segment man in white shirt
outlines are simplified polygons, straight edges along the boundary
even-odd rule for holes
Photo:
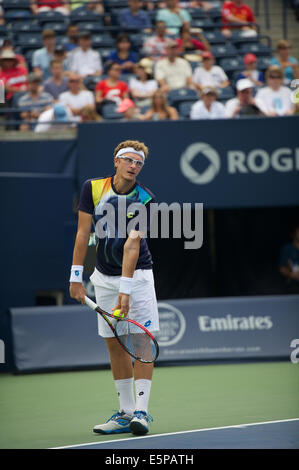
[[[69,123],[73,120],[73,116],[69,108],[63,104],[57,103],[54,107],[45,111],[39,116],[38,123],[34,130],[37,133],[46,132],[52,130],[65,129],[66,127],[70,127],[73,125]]]
[[[196,68],[193,75],[193,82],[199,91],[206,86],[217,88],[224,88],[230,85],[229,80],[223,69],[219,66],[215,65],[215,60],[213,54],[209,51],[204,51],[202,54],[202,66]]]
[[[227,102],[225,107],[227,116],[229,118],[234,118],[238,116],[253,115],[263,115],[262,108],[262,104],[260,99],[254,98],[252,94],[253,88],[253,84],[250,79],[246,78],[238,81],[236,85],[237,93],[237,97],[231,99]]]
[[[267,82],[268,86],[259,90],[256,96],[261,102],[261,108],[266,116],[282,116],[293,115],[295,112],[295,106],[291,100],[292,93],[290,89],[285,86],[283,86],[284,74],[283,70],[278,66],[274,65],[269,67],[266,74]]]
[[[226,118],[226,114],[224,105],[216,100],[218,96],[218,93],[216,89],[211,87],[204,87],[201,92],[201,96],[202,100],[200,100],[194,103],[191,109],[190,117],[192,120],[203,119],[221,119]]]
[[[168,93],[170,90],[189,87],[190,88],[194,88],[192,81],[192,70],[190,65],[185,59],[178,57],[178,46],[176,41],[169,39],[166,49],[167,51],[167,58],[162,59],[157,62],[155,69],[155,79],[158,81],[159,85],[164,93]]]
[[[94,110],[95,108],[95,102],[93,93],[87,90],[82,90],[82,80],[80,76],[75,73],[71,73],[69,77],[69,91],[63,93],[59,95],[59,102],[69,107],[71,111],[74,116],[74,120],[81,121],[81,110],[86,107],[88,107]]]
[[[101,75],[103,70],[101,58],[99,53],[91,48],[92,40],[91,42],[91,37],[90,32],[86,31],[79,34],[79,47],[78,47],[69,53],[67,58],[68,62],[69,69],[83,77],[91,75]]]

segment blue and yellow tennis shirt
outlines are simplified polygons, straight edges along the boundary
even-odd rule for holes
[[[108,275],[121,275],[122,270],[123,248],[127,238],[126,233],[123,239],[118,231],[119,211],[119,207],[125,208],[125,214],[120,214],[120,216],[125,215],[125,227],[135,215],[127,212],[128,206],[133,203],[142,204],[146,207],[147,211],[148,231],[150,220],[150,204],[156,202],[155,197],[151,191],[137,181],[127,194],[122,194],[118,193],[114,186],[113,181],[114,175],[108,177],[89,179],[83,184],[78,207],[79,210],[93,215],[94,224],[101,223],[101,219],[106,215],[103,210],[104,204],[110,203],[114,208],[115,212],[115,226],[113,231],[109,230],[109,224],[103,222],[103,227],[106,231],[105,238],[98,238],[96,268],[102,273]],[[136,269],[152,269],[152,258],[145,238],[142,238],[140,245],[140,252],[136,267]],[[119,198],[122,198],[123,204],[119,205]]]

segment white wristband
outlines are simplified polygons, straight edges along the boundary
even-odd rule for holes
[[[120,281],[119,293],[121,293],[129,295],[131,294],[133,278],[123,277],[122,278],[121,276]]]
[[[71,269],[71,273],[69,282],[75,282],[82,283],[83,267],[84,266],[78,265],[72,265]]]

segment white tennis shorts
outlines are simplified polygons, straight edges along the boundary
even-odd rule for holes
[[[154,332],[159,331],[159,323],[158,310],[154,284],[153,274],[152,270],[145,270],[139,269],[134,272],[132,289],[130,297],[130,305],[128,317],[144,325],[149,331]],[[101,273],[96,268],[90,278],[95,290],[96,302],[101,308],[111,314],[112,310],[116,305],[117,307],[120,281],[120,276],[109,276]],[[105,338],[114,336],[109,326],[99,313],[98,315],[98,334]]]

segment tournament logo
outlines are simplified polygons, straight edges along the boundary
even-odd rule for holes
[[[206,184],[211,182],[216,176],[219,172],[221,164],[220,161],[220,157],[217,151],[212,147],[209,144],[201,142],[202,143],[194,143],[188,146],[181,156],[180,163],[180,167],[183,174],[189,181],[195,184]],[[201,173],[200,173],[192,167],[192,163],[195,158],[207,159],[210,165]]]
[[[181,311],[172,305],[166,303],[162,303],[158,302],[159,318],[160,330],[155,335],[160,347],[165,347],[173,345],[179,342],[183,336],[185,332],[186,328],[186,322],[184,316]]]

